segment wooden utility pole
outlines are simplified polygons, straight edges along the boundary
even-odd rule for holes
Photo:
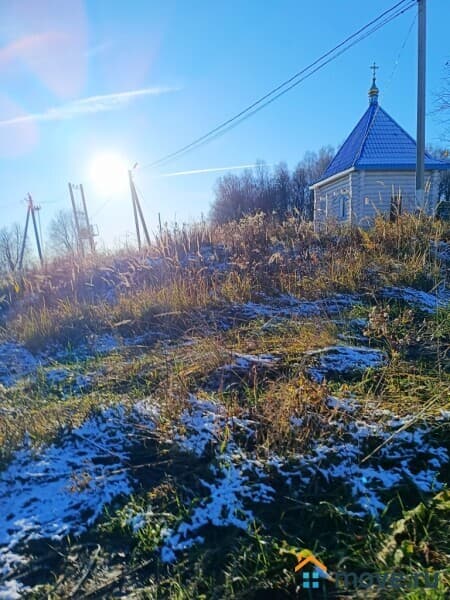
[[[135,190],[134,183],[132,177],[132,172],[130,169],[128,172],[129,178],[129,182],[131,195],[133,211],[135,225],[136,235],[138,245],[138,249],[141,250],[141,241],[137,209],[135,201]]]
[[[88,239],[90,247],[92,253],[95,253],[94,234],[89,219],[83,185],[81,183],[79,187],[80,189],[80,193],[81,195],[85,219],[87,234]]]
[[[138,249],[141,250],[142,246],[140,231],[139,220],[140,219],[145,238],[148,246],[150,243],[150,238],[148,230],[141,206],[134,183],[131,170],[128,171],[130,189],[132,202],[134,219],[135,223],[136,235],[138,245]]]
[[[79,253],[84,257],[84,248],[82,242],[80,231],[80,226],[78,217],[78,213],[76,205],[73,191],[73,187],[71,183],[68,183],[69,191],[73,211],[77,240],[77,248]]]
[[[94,236],[99,234],[90,223],[84,189],[82,184],[76,184],[68,183],[72,206],[77,237],[77,245],[78,251],[84,258],[85,254],[84,240],[88,240],[90,251],[94,254],[95,250]],[[75,197],[74,190],[80,190],[81,202],[81,207],[79,210]]]
[[[416,168],[416,200],[418,207],[424,208],[424,181],[425,139],[425,106],[426,100],[425,96],[426,92],[426,0],[417,0],[418,4],[418,50],[417,73],[417,145]]]
[[[30,216],[31,215],[34,230],[37,249],[41,265],[42,266],[44,261],[43,256],[41,242],[37,225],[35,214],[36,211],[40,210],[39,206],[34,205],[32,197],[30,192],[27,197],[28,202],[26,219],[23,239],[20,253],[19,262],[19,270],[22,269],[28,231]]]

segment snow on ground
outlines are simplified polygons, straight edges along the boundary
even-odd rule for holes
[[[92,379],[91,375],[86,375],[81,373],[77,373],[65,368],[55,368],[48,370],[45,374],[45,379],[48,386],[53,387],[57,387],[62,390],[63,394],[66,395],[78,394],[83,392],[90,387],[92,383]]]
[[[369,454],[370,440],[385,441],[395,430],[390,428],[376,428],[357,423],[353,430],[350,426],[346,432],[348,440],[342,441],[332,436],[326,444],[322,444],[313,449],[312,456],[304,459],[300,462],[299,469],[295,476],[304,482],[305,476],[311,479],[320,476],[331,490],[344,485],[350,488],[353,508],[343,506],[348,512],[362,516],[369,514],[373,517],[378,518],[387,505],[381,496],[392,488],[404,485],[415,485],[421,492],[436,492],[443,487],[438,479],[439,469],[450,460],[446,449],[435,445],[427,441],[430,432],[425,426],[417,428],[411,432],[405,431],[395,435],[392,441],[384,447],[371,459],[364,463],[360,462]],[[419,456],[427,466],[419,470]]]
[[[21,344],[14,342],[5,342],[0,344],[0,383],[7,387],[11,387],[24,377],[34,377],[39,368],[57,362],[63,363],[68,361],[83,362],[96,356],[108,354],[118,349],[123,345],[132,345],[143,342],[140,338],[130,338],[126,339],[108,334],[90,336],[83,342],[76,346],[68,348],[56,347],[50,347],[42,353],[34,355]],[[74,374],[68,369],[62,367],[49,370],[45,375],[48,385],[58,385],[70,379],[76,390],[80,391],[89,385],[88,378],[80,374]]]
[[[245,317],[253,319],[263,317],[267,318],[280,317],[309,317],[326,315],[330,316],[338,314],[349,309],[360,301],[360,297],[356,295],[346,294],[339,294],[326,298],[313,301],[301,300],[288,294],[285,294],[278,297],[260,303],[248,302],[242,305],[235,305],[235,308],[239,310]]]
[[[428,313],[434,313],[438,308],[447,307],[450,303],[450,291],[442,287],[435,291],[437,293],[431,293],[409,287],[387,287],[380,291],[383,298],[399,300]]]
[[[6,386],[12,386],[21,378],[30,374],[36,371],[40,364],[39,360],[34,356],[25,348],[19,344],[14,342],[5,342],[0,344],[0,383]]]
[[[180,418],[180,422],[182,433],[176,433],[175,440],[182,450],[192,453],[199,457],[203,455],[209,444],[218,442],[218,435],[222,431],[226,421],[226,412],[223,406],[212,401],[202,400],[198,400],[195,396],[191,396],[189,400],[189,408],[184,411]]]
[[[386,355],[379,350],[370,348],[341,345],[337,345],[307,352],[306,356],[317,357],[318,361],[318,365],[308,369],[308,373],[315,381],[320,382],[329,377],[341,377],[363,372],[370,368],[376,368],[382,366],[386,361]]]
[[[228,416],[224,406],[211,400],[199,399],[192,395],[189,399],[189,406],[182,412],[174,437],[175,442],[183,451],[190,452],[199,457],[205,454],[206,450],[220,443],[220,436],[226,427],[244,434],[245,437],[253,435],[255,422],[248,419],[242,419],[232,416]],[[233,450],[238,449],[234,441]]]
[[[271,354],[262,354],[256,355],[233,352],[232,357],[234,358],[233,362],[219,367],[213,371],[205,383],[205,389],[211,391],[215,391],[219,389],[229,390],[233,387],[241,387],[244,379],[253,372],[263,373],[271,371],[281,359]]]
[[[141,402],[136,412],[127,412],[123,406],[105,409],[100,413],[87,419],[81,426],[71,431],[65,431],[58,442],[35,449],[26,444],[13,457],[8,467],[0,473],[0,575],[7,576],[15,566],[25,560],[20,554],[20,546],[30,540],[46,538],[59,540],[68,534],[78,535],[87,529],[101,514],[105,505],[119,495],[132,493],[132,482],[127,467],[136,424],[152,426],[153,415]],[[0,594],[6,592],[0,586]]]
[[[259,354],[261,355],[243,354],[235,352],[233,354],[235,361],[233,364],[227,366],[232,369],[237,367],[238,368],[247,370],[253,366],[258,366],[269,367],[274,366],[280,359],[270,354]]]
[[[355,413],[362,407],[351,398],[328,397],[327,404],[331,411],[342,411],[353,416],[350,422],[333,421],[335,430],[313,445],[308,453],[287,458],[273,455],[263,462],[249,455],[240,447],[234,432],[245,429],[247,435],[254,435],[254,422],[244,419],[234,419],[228,416],[224,407],[210,400],[201,400],[191,397],[187,408],[182,415],[175,441],[182,449],[199,457],[204,456],[207,449],[215,451],[209,469],[214,478],[212,482],[201,481],[207,491],[189,517],[175,528],[165,532],[161,553],[163,560],[173,562],[177,552],[203,542],[202,528],[209,525],[220,527],[233,525],[246,530],[255,517],[248,505],[276,501],[276,491],[267,483],[271,470],[275,470],[292,489],[291,493],[301,498],[313,482],[316,489],[326,497],[335,494],[338,489],[344,505],[336,507],[354,516],[379,518],[386,506],[387,497],[392,498],[396,488],[410,486],[422,492],[433,493],[443,488],[438,478],[440,469],[449,461],[448,451],[432,440],[429,427],[422,423],[413,423],[412,419],[400,421],[388,411],[383,417],[393,417],[386,423],[375,423],[356,418]],[[229,432],[225,448],[220,443],[220,435],[227,427]],[[298,428],[303,426],[302,419],[294,419],[291,426]],[[372,450],[384,442],[388,442],[372,456],[368,456]],[[411,429],[397,430],[406,423],[410,423]]]
[[[219,527],[234,526],[240,529],[247,530],[249,526],[254,520],[254,516],[251,510],[245,507],[245,502],[256,504],[273,502],[274,489],[260,481],[266,475],[250,461],[243,460],[238,461],[229,457],[227,462],[223,457],[220,467],[210,467],[216,479],[211,483],[201,480],[201,484],[210,491],[195,508],[189,518],[189,522],[182,522],[175,531],[167,529],[161,552],[162,561],[173,562],[176,558],[175,551],[184,549],[204,539],[200,536],[190,537],[207,525]]]
[[[68,360],[73,361],[84,361],[99,355],[104,355],[115,351],[123,345],[123,339],[117,335],[113,335],[109,334],[93,334],[86,337],[84,341],[75,346],[67,348],[60,348],[50,352],[50,356],[54,359],[63,362]]]
[[[397,488],[408,486],[429,494],[442,488],[438,472],[449,460],[447,450],[434,441],[426,424],[403,420],[384,410],[379,423],[372,420],[372,411],[365,419],[362,406],[354,399],[330,396],[327,400],[330,416],[324,415],[323,429],[326,433],[305,453],[285,457],[274,455],[263,461],[248,450],[246,440],[255,435],[257,423],[247,418],[231,416],[214,398],[204,399],[191,396],[174,429],[171,439],[178,448],[205,461],[205,475],[200,481],[204,491],[188,517],[171,528],[162,530],[161,556],[164,561],[173,562],[179,551],[203,542],[207,527],[235,527],[245,530],[255,521],[257,504],[275,502],[278,493],[271,485],[274,473],[278,473],[290,489],[289,494],[299,498],[310,493],[312,483],[317,491],[317,499],[333,497],[342,499],[338,509],[353,515],[379,517]],[[14,567],[26,561],[22,547],[27,541],[43,538],[59,539],[70,533],[76,535],[86,530],[100,515],[105,505],[121,494],[131,494],[134,484],[127,467],[137,424],[146,423],[150,428],[159,418],[159,410],[146,401],[140,401],[130,414],[121,406],[104,410],[73,431],[65,431],[57,443],[36,449],[26,445],[16,453],[8,467],[0,475],[0,573],[7,579],[0,588],[0,598],[20,597],[21,587],[13,578]],[[151,510],[130,515],[130,525],[135,533],[144,526]],[[304,427],[302,419],[291,419],[294,429]],[[348,415],[344,420],[328,418],[340,412]],[[370,452],[384,442],[388,442],[371,457]],[[444,412],[440,419],[449,418]],[[405,424],[411,427],[400,430]]]
[[[435,257],[444,262],[450,262],[450,243],[442,241],[438,241],[437,243],[433,240],[431,243],[431,250]]]
[[[0,600],[20,600],[25,589],[23,585],[16,580],[10,580],[0,584]]]
[[[238,445],[232,434],[216,454],[217,461],[210,464],[209,470],[214,479],[211,483],[201,479],[201,483],[208,491],[190,515],[189,522],[181,522],[175,530],[167,529],[161,551],[161,558],[166,562],[173,562],[176,557],[175,552],[204,541],[203,537],[196,535],[204,526],[211,525],[218,527],[233,526],[246,530],[254,518],[253,512],[247,507],[248,504],[267,503],[273,501],[274,489],[264,482],[267,476],[259,462],[248,457]],[[243,432],[246,436],[254,434],[253,421],[227,416],[225,408],[221,405],[209,400],[201,400],[191,395],[189,402],[189,407],[183,412],[180,421],[184,434],[177,433],[175,440],[181,449],[193,453],[200,458],[208,448],[217,448],[220,441],[219,434],[226,429]]]
[[[307,490],[309,484],[315,481],[316,489],[320,489],[325,496],[343,488],[347,489],[347,493],[339,492],[340,497],[345,498],[345,504],[337,507],[351,514],[363,517],[369,515],[374,518],[378,518],[386,507],[386,497],[393,498],[395,488],[411,486],[422,492],[431,493],[439,491],[444,485],[438,480],[440,468],[449,462],[448,451],[432,440],[430,428],[424,424],[413,424],[413,420],[409,419],[412,428],[398,431],[398,423],[393,420],[389,423],[369,423],[363,420],[354,420],[347,424],[337,422],[337,430],[313,446],[307,455],[298,456],[289,461],[277,456],[272,456],[269,462],[286,480],[287,484],[294,487],[298,495]],[[374,455],[369,457],[371,450],[386,442]],[[347,408],[345,404],[342,409],[347,412]]]
[[[349,397],[347,398],[338,398],[333,396],[329,396],[326,401],[328,408],[339,410],[342,410],[348,413],[353,413],[360,407],[360,403],[359,403],[354,399]]]

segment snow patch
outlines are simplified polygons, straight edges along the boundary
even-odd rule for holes
[[[12,386],[21,378],[31,374],[36,371],[40,364],[39,360],[25,348],[20,344],[13,342],[5,342],[0,344],[0,383],[8,387]]]
[[[13,553],[14,548],[31,540],[45,538],[59,540],[68,534],[79,535],[89,527],[101,514],[105,505],[121,494],[131,494],[132,482],[127,467],[131,448],[138,423],[142,424],[142,412],[127,412],[123,406],[115,406],[89,418],[79,427],[71,431],[65,431],[57,443],[34,449],[27,444],[14,455],[10,464],[0,475],[0,571],[6,576],[15,564],[23,562],[23,558]],[[152,421],[148,418],[144,423],[152,428]]]
[[[57,387],[62,389],[64,395],[81,393],[87,389],[91,385],[92,381],[91,376],[80,373],[76,373],[66,368],[55,368],[46,372],[45,377],[47,385]]]
[[[356,373],[362,373],[370,368],[377,368],[386,363],[386,355],[379,350],[363,347],[359,347],[342,345],[340,346],[331,346],[320,349],[306,352],[306,356],[318,357],[318,365],[307,370],[309,374],[315,381],[321,383],[327,376],[341,376],[350,375]]]
[[[271,303],[261,303],[249,302],[245,304],[236,306],[247,318],[254,319],[261,318],[290,317],[308,317],[328,315],[332,316],[348,310],[361,301],[357,295],[343,294],[339,294],[326,298],[313,301],[301,300],[287,294],[278,297],[274,298]]]
[[[357,421],[345,425],[341,424],[340,431],[314,446],[307,456],[299,456],[288,464],[281,457],[272,457],[270,464],[285,478],[288,485],[294,485],[298,493],[302,493],[310,482],[319,478],[319,487],[325,495],[340,487],[347,488],[350,494],[342,494],[347,500],[347,504],[340,508],[349,514],[363,517],[369,515],[377,519],[386,507],[382,494],[394,488],[410,484],[422,492],[434,493],[442,489],[443,485],[438,479],[439,471],[449,460],[448,451],[444,448],[436,445],[432,440],[430,429],[424,425],[420,425],[411,430],[397,431],[397,427]],[[381,447],[375,454],[363,462],[374,448],[387,441],[386,445]],[[420,469],[418,465],[426,465]]]
[[[201,480],[201,484],[209,491],[192,513],[188,522],[182,522],[175,530],[169,529],[165,532],[163,545],[161,549],[161,557],[166,562],[175,561],[175,552],[188,548],[197,543],[203,543],[203,537],[196,535],[199,530],[208,524],[219,527],[233,526],[246,530],[255,517],[252,512],[246,505],[250,503],[267,503],[273,501],[274,489],[262,481],[267,477],[258,461],[248,458],[238,445],[232,433],[218,452],[219,433],[226,428],[230,432],[238,430],[243,431],[246,436],[254,435],[253,421],[227,416],[225,408],[221,405],[208,400],[201,400],[191,395],[189,399],[189,407],[182,414],[180,422],[185,431],[184,435],[177,433],[175,439],[180,448],[201,457],[208,446],[213,450],[215,459],[210,465],[209,470],[214,478],[212,482]]]
[[[226,415],[224,407],[211,401],[203,400],[199,400],[194,396],[190,396],[189,401],[189,408],[183,412],[180,418],[180,423],[184,430],[183,434],[177,433],[175,439],[181,449],[194,454],[199,457],[203,455],[206,449],[209,445],[218,441],[218,433],[223,429],[226,419]]]
[[[333,396],[329,396],[326,401],[327,406],[332,409],[339,410],[349,413],[354,413],[361,405],[352,398],[338,398]]]
[[[0,584],[0,600],[20,600],[23,596],[23,592],[26,590],[22,584],[16,580],[13,579]]]
[[[438,289],[435,294],[426,292],[409,287],[388,287],[381,290],[381,294],[384,298],[400,300],[421,310],[430,314],[436,312],[437,308],[442,308],[448,306],[450,302],[450,291],[443,288]]]
[[[175,531],[168,530],[161,551],[162,560],[166,562],[172,562],[176,559],[175,552],[186,548],[203,541],[203,537],[190,537],[209,524],[218,527],[233,526],[246,531],[254,518],[253,512],[245,507],[245,501],[255,503],[270,503],[273,499],[274,489],[260,481],[265,475],[249,461],[236,464],[230,459],[219,467],[211,469],[217,478],[211,483],[201,480],[202,485],[209,490],[208,496],[201,501],[190,516],[190,522],[182,522]]]

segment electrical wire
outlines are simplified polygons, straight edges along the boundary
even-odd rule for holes
[[[388,23],[412,8],[416,4],[415,0],[402,0],[359,29],[326,53],[254,102],[235,115],[185,146],[151,163],[143,165],[139,169],[151,168],[165,164],[217,138],[244,121],[276,100],[358,43]]]
[[[309,65],[278,86],[235,116],[229,119],[206,134],[180,149],[152,163],[138,167],[142,169],[164,165],[178,157],[209,143],[226,133],[254,114],[273,102],[290,90],[295,87],[334,60],[339,56],[399,16],[411,9],[416,4],[416,0],[402,0],[370,22]],[[110,202],[110,198],[93,214],[93,219]],[[415,21],[414,18],[400,52],[402,51]],[[400,53],[390,77],[391,81],[398,63]],[[304,77],[297,79],[300,75],[310,70]],[[287,83],[292,84],[283,90]],[[142,195],[141,189],[137,188],[138,192]],[[326,61],[322,62],[325,57],[329,57]],[[280,92],[271,98],[276,91]],[[312,71],[310,68],[317,65]],[[347,43],[352,40],[351,44]]]
[[[417,19],[417,15],[415,15],[407,31],[406,35],[402,44],[399,50],[390,75],[384,88],[384,94],[389,90],[393,80],[395,74],[398,67],[401,56],[404,50],[415,23]],[[376,118],[380,109],[380,105],[381,104],[377,103],[375,111],[364,136],[362,140],[358,151],[355,156],[355,163],[361,155],[363,148],[371,130],[376,120]]]

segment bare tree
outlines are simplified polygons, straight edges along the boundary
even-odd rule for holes
[[[292,209],[302,217],[307,219],[310,194],[308,177],[305,169],[300,162],[292,173],[291,190]]]
[[[442,87],[436,96],[436,109],[435,111],[444,127],[444,130],[442,140],[446,142],[450,142],[450,60],[448,60],[444,68],[444,74]]]
[[[440,172],[439,189],[438,198],[439,198],[436,211],[437,216],[442,219],[450,220],[450,170],[443,170]],[[442,147],[437,147],[430,145],[427,146],[427,151],[432,157],[440,159],[448,160],[449,151]]]
[[[309,188],[309,186],[320,178],[331,161],[335,153],[333,147],[329,146],[324,146],[317,152],[307,151],[303,158],[299,163],[293,173],[292,178],[292,184],[293,204],[303,218],[309,220],[313,218],[313,194]]]
[[[248,170],[241,175],[227,174],[217,181],[215,189],[215,199],[212,205],[210,214],[211,220],[217,223],[238,219],[245,215],[261,211],[267,214],[274,212],[281,218],[295,210],[299,213],[302,218],[312,219],[312,196],[308,186],[320,177],[334,155],[332,147],[323,147],[317,152],[307,152],[295,170],[291,175],[285,163],[279,163],[271,171],[264,162],[260,161],[252,171]]]
[[[277,214],[281,215],[285,214],[292,209],[292,199],[291,176],[286,163],[282,162],[275,166],[273,176],[273,180],[272,184],[274,196],[273,201],[273,207]]]
[[[55,216],[49,224],[49,232],[50,244],[52,252],[58,255],[67,254],[75,255],[77,252],[77,232],[72,213],[69,211],[60,210]]]
[[[21,226],[15,222],[10,228],[5,227],[0,230],[0,271],[4,273],[10,273],[18,269],[23,236],[23,232]]]

